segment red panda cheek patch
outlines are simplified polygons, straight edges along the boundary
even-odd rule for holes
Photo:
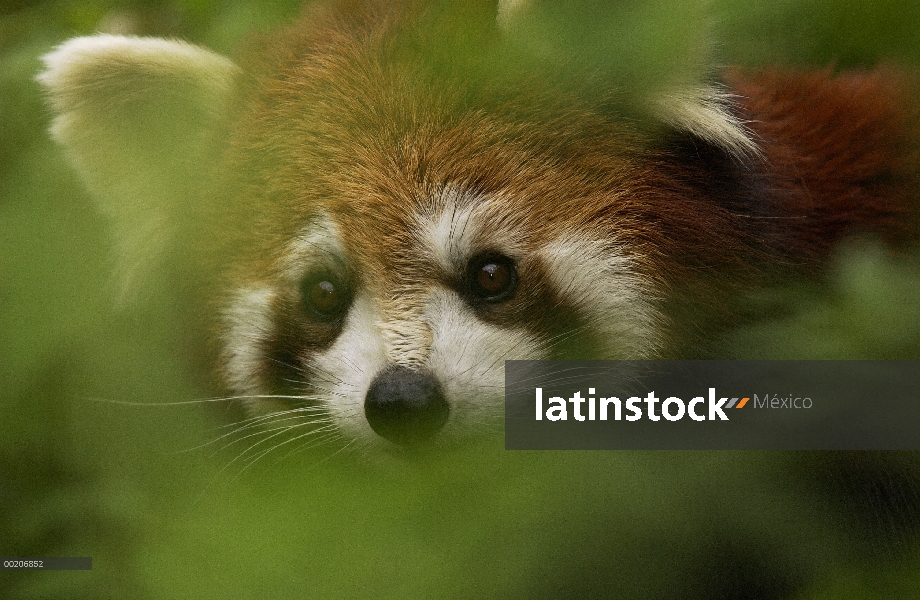
[[[638,261],[626,252],[624,246],[613,241],[592,240],[588,237],[572,235],[555,240],[540,251],[539,256],[556,295],[578,310],[599,342],[605,359],[652,357],[661,344],[660,316],[654,303],[656,295],[651,278],[640,272]]]
[[[509,355],[529,359],[547,358],[547,347],[540,337],[526,327],[502,327],[480,319],[466,301],[452,290],[437,288],[430,294],[425,315],[433,335],[428,363],[429,369],[440,381],[452,410],[446,431],[475,430],[474,424],[483,425],[488,422],[487,417],[499,417],[503,412],[504,377],[504,361]]]
[[[234,294],[223,314],[224,329],[223,346],[223,372],[229,386],[234,392],[240,394],[257,395],[265,392],[265,383],[261,376],[267,356],[266,346],[274,334],[273,305],[277,295],[272,289],[265,287],[248,287],[240,290]],[[250,407],[260,404],[256,401],[246,402]]]
[[[372,298],[360,291],[355,298],[340,334],[329,347],[312,355],[303,369],[310,379],[310,386],[322,400],[322,404],[339,428],[347,435],[359,438],[372,439],[374,434],[365,420],[363,408],[367,391],[377,374],[385,369],[388,364],[385,341],[378,327],[380,315]]]
[[[476,255],[485,251],[499,252],[512,257],[522,254],[525,250],[524,232],[529,230],[521,221],[522,216],[517,203],[498,194],[488,195],[465,193],[452,186],[447,186],[441,193],[434,196],[427,207],[416,215],[413,234],[420,252],[429,257],[436,267],[446,274],[459,274],[466,270],[467,262]]]

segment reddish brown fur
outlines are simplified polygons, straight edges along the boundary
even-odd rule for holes
[[[847,236],[874,236],[894,247],[905,247],[917,240],[920,175],[917,107],[910,94],[917,89],[908,77],[891,69],[836,75],[830,71],[796,72],[773,69],[757,73],[729,70],[724,78],[737,99],[737,111],[752,131],[764,156],[727,169],[703,144],[694,145],[692,153],[679,152],[650,163],[652,172],[646,175],[656,196],[666,189],[672,201],[655,209],[672,233],[652,243],[664,243],[662,269],[674,291],[669,312],[690,329],[677,336],[679,345],[694,344],[713,330],[735,324],[735,298],[760,285],[782,283],[797,275],[817,276],[834,248]],[[691,208],[686,199],[695,197],[704,206]]]
[[[279,267],[279,252],[319,209],[337,216],[358,277],[377,297],[394,299],[387,311],[409,317],[421,308],[398,301],[443,276],[412,243],[413,218],[445,184],[476,193],[503,193],[514,205],[507,217],[525,232],[532,252],[561,230],[587,232],[624,241],[637,254],[673,320],[690,322],[685,332],[675,332],[665,354],[681,354],[716,323],[729,323],[734,294],[799,271],[812,272],[839,239],[850,232],[877,231],[886,241],[904,243],[915,234],[916,156],[904,133],[915,123],[906,103],[906,86],[889,70],[834,77],[830,72],[726,74],[726,80],[765,155],[739,162],[700,140],[670,144],[682,134],[663,137],[639,131],[595,104],[531,79],[469,82],[451,73],[440,79],[408,59],[400,42],[424,17],[412,3],[348,2],[316,9],[300,25],[273,39],[252,68],[264,74],[251,85],[252,98],[243,103],[228,150],[228,186],[219,192],[234,198],[240,235],[227,244],[237,256],[235,280],[272,279]],[[514,311],[537,310],[535,294],[524,294]],[[540,264],[521,266],[539,280]]]
[[[763,147],[773,195],[780,200],[783,213],[808,216],[798,228],[795,251],[808,259],[821,258],[840,237],[849,233],[874,232],[891,244],[903,244],[916,236],[916,211],[918,187],[916,138],[917,116],[911,105],[911,92],[916,93],[901,74],[889,69],[835,75],[829,70],[803,73],[785,72],[773,69],[746,77],[736,73],[730,73],[727,80],[739,98],[739,105]]]

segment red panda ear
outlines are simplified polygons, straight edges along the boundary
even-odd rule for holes
[[[762,152],[753,133],[733,110],[731,95],[714,85],[700,85],[674,89],[670,91],[662,91],[652,102],[653,115],[673,129],[697,139],[704,143],[720,149],[736,160],[741,162],[762,156]]]
[[[146,274],[162,260],[183,217],[182,210],[188,210],[217,149],[217,142],[237,88],[240,71],[233,62],[213,52],[182,42],[159,39],[102,35],[72,39],[43,57],[46,69],[36,77],[45,89],[55,114],[51,129],[52,137],[65,148],[67,155],[113,224],[120,265],[122,290],[126,292],[129,282]]]

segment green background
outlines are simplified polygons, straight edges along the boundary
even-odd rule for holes
[[[857,547],[845,512],[809,495],[794,474],[809,457],[770,453],[550,453],[504,452],[499,439],[409,465],[362,455],[344,457],[327,448],[290,455],[282,449],[248,466],[247,439],[227,445],[223,403],[145,406],[207,397],[208,391],[175,351],[169,299],[143,310],[113,309],[109,231],[45,131],[50,117],[34,81],[40,55],[68,37],[127,27],[139,33],[184,38],[231,54],[247,33],[293,18],[300,3],[193,0],[182,2],[20,2],[0,3],[0,554],[8,556],[93,556],[92,572],[0,573],[0,598],[45,598],[583,597],[601,590],[613,597],[671,598],[678,587],[748,577],[763,562],[810,574],[792,595],[804,599],[920,598],[920,552],[911,540],[874,552]],[[726,343],[735,355],[810,358],[920,358],[920,263],[917,253],[897,257],[869,243],[844,249],[824,284],[761,295],[751,300],[774,309],[777,318],[739,333]],[[864,2],[715,0],[709,14],[714,59],[721,64],[857,67],[887,62],[920,65],[920,3],[910,0]],[[917,459],[904,457],[909,473]]]

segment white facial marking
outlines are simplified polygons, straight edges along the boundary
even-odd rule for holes
[[[224,338],[225,366],[225,377],[232,388],[239,393],[256,394],[261,392],[262,383],[259,379],[258,373],[264,360],[264,350],[266,341],[270,339],[274,332],[274,325],[272,317],[272,303],[276,292],[266,287],[239,289],[224,316],[226,331]]]
[[[367,423],[364,413],[365,396],[375,376],[388,365],[385,343],[377,324],[379,318],[371,298],[360,292],[354,300],[341,333],[331,347],[313,357],[307,369],[313,372],[312,381],[319,396],[324,398],[329,412],[346,436],[367,438],[376,436]]]
[[[436,265],[448,272],[462,271],[468,261],[476,251],[486,248],[514,257],[520,255],[522,251],[521,227],[516,215],[507,213],[507,200],[498,195],[483,197],[467,196],[449,186],[439,195],[432,199],[432,209],[417,218],[416,237],[422,251],[429,252]]]
[[[338,227],[334,221],[324,214],[316,214],[297,238],[290,244],[282,265],[282,273],[289,283],[297,283],[312,268],[324,267],[335,270],[344,266],[345,253]]]
[[[419,294],[415,292],[410,292],[413,297],[393,298],[386,302],[387,316],[377,324],[383,338],[387,357],[390,363],[404,366],[408,368],[417,368],[423,365],[429,353],[432,334],[428,325],[421,317],[418,304]]]
[[[500,422],[504,390],[504,359],[537,359],[545,357],[540,342],[527,332],[500,328],[479,320],[464,300],[451,290],[436,288],[430,291],[424,313],[425,324],[432,330],[433,337],[424,367],[432,373],[441,385],[450,405],[450,417],[443,433],[449,436],[478,431],[485,425]],[[329,412],[345,436],[369,440],[379,440],[365,419],[364,406],[366,395],[376,375],[391,364],[387,357],[386,342],[377,324],[379,317],[371,298],[359,293],[354,302],[341,334],[332,346],[313,357],[307,370],[315,372],[312,378],[318,395],[324,399]]]
[[[462,203],[455,192],[446,192],[441,196],[443,203],[438,212],[420,219],[419,240],[422,247],[429,250],[437,265],[446,271],[452,271],[469,256],[479,225],[473,217],[473,207],[471,202]]]
[[[476,430],[500,422],[503,408],[504,388],[504,360],[545,359],[545,352],[539,340],[523,329],[506,329],[485,322],[478,318],[468,304],[453,291],[441,288],[432,291],[426,314],[434,335],[428,367],[441,384],[452,410],[445,430],[447,434]]]
[[[544,247],[540,254],[548,268],[548,273],[558,293],[577,306],[590,320],[590,328],[602,342],[605,352],[603,359],[640,359],[652,356],[661,343],[658,337],[658,316],[652,302],[654,295],[651,285],[636,272],[634,262],[613,244],[568,235]]]

